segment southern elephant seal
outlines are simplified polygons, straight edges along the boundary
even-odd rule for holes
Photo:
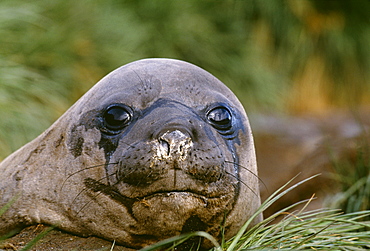
[[[5,159],[0,166],[0,208],[16,196],[20,196],[0,219],[0,235],[12,229],[39,223],[49,224],[74,234],[85,236],[92,235],[111,240],[132,248],[140,248],[168,237],[191,231],[207,231],[220,240],[222,234],[220,226],[224,225],[226,238],[233,236],[260,205],[259,192],[254,146],[248,119],[242,106],[235,96],[223,83],[207,72],[189,63],[170,59],[144,59],[125,65],[108,74],[82,97],[44,133]]]

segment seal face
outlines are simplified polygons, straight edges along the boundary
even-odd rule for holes
[[[37,223],[58,224],[60,228],[77,234],[97,236],[116,241],[129,247],[139,248],[168,237],[191,231],[205,231],[221,239],[220,225],[224,225],[227,237],[231,237],[259,206],[258,183],[253,141],[248,120],[243,108],[233,93],[223,84],[209,73],[191,64],[176,60],[164,59],[147,59],[128,64],[110,73],[88,92],[42,135],[24,147],[20,156],[15,153],[3,162],[1,167],[12,177],[16,175],[4,166],[17,162],[28,169],[36,169],[21,178],[23,188],[31,177],[50,192],[22,191],[22,196],[30,195],[45,203],[18,216],[27,224]],[[8,192],[6,188],[0,186],[2,192],[8,199],[17,189]],[[17,202],[15,206],[24,209],[27,203]],[[55,181],[51,184],[44,181],[53,177]],[[45,148],[39,150],[41,143]]]

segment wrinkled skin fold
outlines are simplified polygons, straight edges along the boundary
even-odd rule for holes
[[[191,231],[206,231],[218,239],[222,238],[219,226],[224,225],[226,238],[232,237],[260,205],[257,170],[253,140],[248,118],[242,106],[235,96],[223,83],[207,72],[191,64],[177,60],[165,59],[144,59],[125,65],[110,73],[94,86],[48,129],[38,137],[5,159],[0,165],[0,208],[15,197],[20,196],[8,211],[0,217],[0,234],[4,234],[14,229],[37,223],[56,225],[61,229],[77,235],[87,236],[92,235],[117,242],[127,247],[140,248],[172,236]],[[256,217],[254,224],[262,218]],[[203,246],[208,247],[208,243],[204,241]]]

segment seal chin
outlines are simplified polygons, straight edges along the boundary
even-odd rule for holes
[[[127,196],[127,190],[133,191],[133,188],[123,190],[115,188],[111,186],[102,184],[94,180],[90,179],[85,181],[85,185],[92,191],[102,193],[109,197],[123,206],[136,224],[131,226],[128,232],[132,238],[137,238],[138,242],[142,241],[143,236],[148,239],[157,240],[170,237],[192,231],[205,231],[216,235],[219,231],[219,227],[226,215],[231,211],[235,201],[234,192],[225,192],[221,193],[213,189],[196,189],[194,183],[191,184],[192,189],[188,189],[191,183],[183,184],[187,189],[170,190],[165,184],[160,182],[151,184],[145,193],[141,192],[141,196],[133,195]],[[162,183],[162,189],[153,190],[153,185],[157,189]],[[219,183],[218,187],[222,186]]]
[[[166,193],[159,193],[151,195],[134,203],[132,207],[132,215],[140,224],[140,228],[135,228],[134,235],[172,236],[187,232],[190,230],[195,231],[211,231],[214,225],[219,226],[226,211],[231,209],[229,203],[230,199],[225,196],[214,198],[208,198],[204,196],[190,192],[170,192]]]

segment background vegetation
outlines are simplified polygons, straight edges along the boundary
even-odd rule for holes
[[[165,57],[181,59],[198,65],[215,75],[235,92],[249,112],[286,112],[292,114],[312,113],[321,114],[336,109],[353,109],[370,106],[370,2],[366,0],[226,0],[220,1],[200,0],[77,0],[0,0],[0,160],[41,133],[102,77],[114,69],[126,63],[143,58],[154,57]],[[343,186],[343,193],[338,194],[333,203],[347,212],[369,209],[369,147],[364,155],[360,155],[355,168],[347,163],[337,163],[338,174]],[[302,225],[297,217],[297,229],[286,231],[286,221],[281,223],[281,229],[290,236],[294,233],[301,238],[302,248],[314,235],[323,234],[310,243],[323,247],[321,239],[326,242],[331,232],[351,228],[334,225],[333,229],[316,224],[322,219],[338,223],[360,218],[356,213],[339,219],[327,216],[318,211],[312,221]],[[277,238],[279,247],[289,239],[280,237],[280,225],[275,225],[270,232],[267,226],[261,238],[252,239],[270,241],[269,246]],[[368,236],[368,228],[362,233],[353,228],[355,233],[334,236],[347,241],[362,241],[361,236]],[[260,236],[262,232],[258,229],[250,236]],[[364,213],[362,219],[369,219],[369,215]],[[246,241],[244,247],[254,246]],[[370,245],[367,241],[356,245]],[[352,170],[353,174],[348,175],[348,170]]]
[[[108,72],[128,62],[147,57],[167,57],[181,59],[199,65],[215,75],[236,92],[248,111],[287,111],[291,113],[314,112],[323,112],[336,107],[345,107],[370,104],[369,74],[370,56],[369,0],[348,1],[294,0],[241,0],[207,1],[189,0],[185,1],[117,0],[33,0],[1,0],[0,8],[0,160],[43,131],[89,88]]]

